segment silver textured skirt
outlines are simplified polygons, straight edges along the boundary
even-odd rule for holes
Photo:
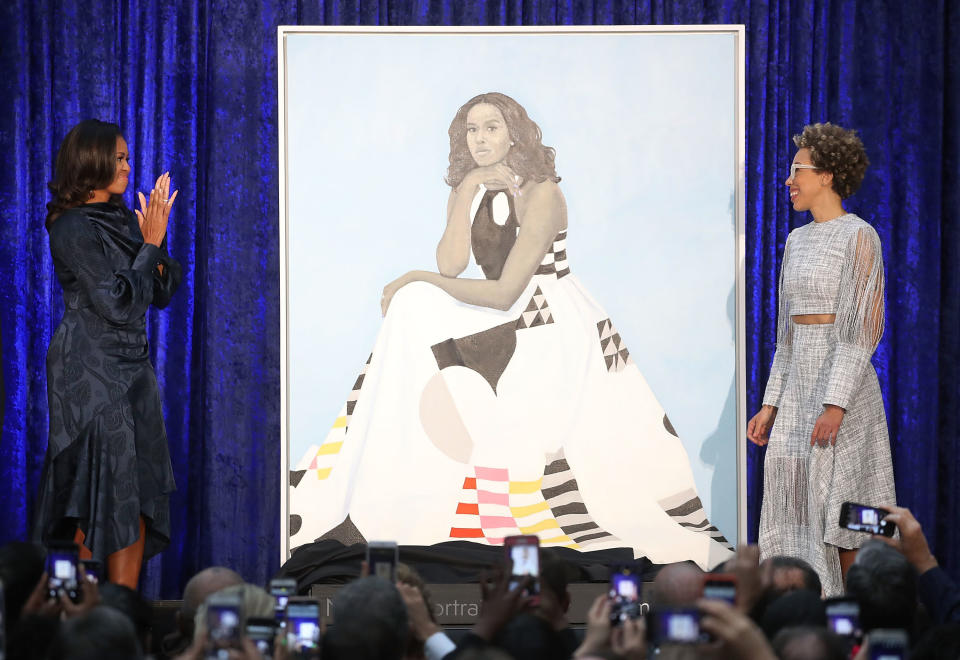
[[[820,575],[826,597],[840,595],[843,591],[838,549],[859,548],[870,536],[839,527],[840,504],[847,501],[877,506],[896,504],[891,455],[883,403],[875,370],[868,364],[856,394],[842,421],[835,446],[811,446],[811,436],[816,419],[823,411],[822,401],[831,369],[835,343],[833,324],[806,325],[793,324],[791,366],[765,456],[764,471],[764,490],[759,533],[759,546],[763,558],[781,555],[797,557],[806,560]]]

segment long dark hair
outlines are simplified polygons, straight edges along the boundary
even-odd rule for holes
[[[467,174],[477,166],[469,151],[466,139],[466,117],[471,108],[481,103],[486,103],[497,107],[503,116],[511,139],[514,143],[504,160],[507,166],[525,181],[532,179],[538,182],[548,179],[559,182],[555,167],[555,150],[542,144],[542,136],[539,126],[529,118],[523,106],[510,97],[498,92],[490,92],[473,97],[458,110],[449,128],[450,147],[449,165],[445,182],[455,189]]]
[[[90,198],[92,191],[105,188],[112,183],[116,175],[116,139],[122,136],[119,125],[94,119],[88,119],[77,124],[66,135],[57,154],[54,179],[47,184],[53,198],[47,205],[47,215],[45,223],[48,230],[55,219],[67,209],[87,202]],[[121,195],[111,195],[110,202],[122,206],[123,202]]]

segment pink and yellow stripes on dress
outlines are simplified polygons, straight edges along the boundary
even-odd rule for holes
[[[511,481],[507,469],[476,466],[473,470],[475,476],[464,478],[461,500],[457,505],[455,522],[449,533],[452,539],[483,539],[489,544],[502,545],[504,537],[514,535],[538,535],[542,545],[578,548],[572,539],[563,532],[541,493],[542,478],[534,481]]]

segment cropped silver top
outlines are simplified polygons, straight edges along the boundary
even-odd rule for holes
[[[872,355],[882,336],[884,325],[884,281],[882,251],[878,235],[872,227],[856,215],[848,214],[826,222],[811,222],[792,231],[786,242],[781,270],[776,353],[764,397],[764,404],[778,406],[792,358],[792,316],[804,314],[835,314],[834,329],[836,347],[824,402],[846,408],[855,392]]]

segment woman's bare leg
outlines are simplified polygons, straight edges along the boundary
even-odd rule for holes
[[[142,515],[139,520],[139,537],[135,543],[111,554],[107,558],[107,571],[109,581],[126,586],[132,589],[136,589],[142,564],[145,544],[145,523]]]
[[[75,533],[74,542],[78,547],[78,557],[82,560],[88,560],[92,559],[92,553],[84,544],[85,538],[85,534],[78,525]]]

